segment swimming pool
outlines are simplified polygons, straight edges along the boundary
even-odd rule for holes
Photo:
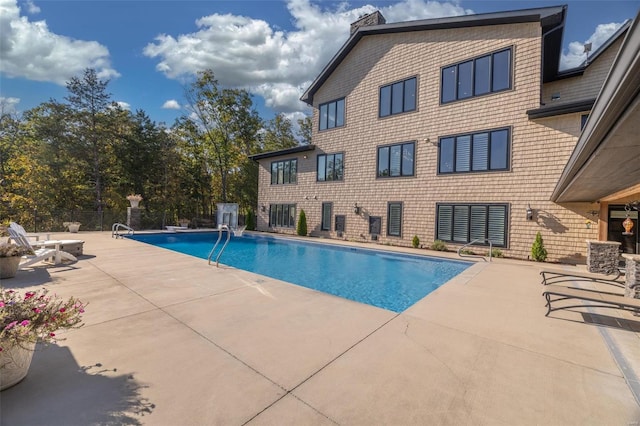
[[[473,264],[469,262],[395,253],[381,250],[349,247],[312,242],[301,242],[297,240],[263,235],[245,234],[241,237],[233,236],[220,259],[220,263],[363,303],[400,313]],[[218,236],[217,232],[213,233],[136,234],[128,238],[183,253],[206,259]]]

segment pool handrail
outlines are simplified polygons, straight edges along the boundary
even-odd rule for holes
[[[211,265],[211,259],[215,251],[221,240],[223,230],[227,230],[227,238],[222,248],[218,254],[216,258],[216,267],[219,267],[219,260],[221,256],[229,242],[231,235],[231,231],[227,225],[219,225],[218,230],[219,235],[217,240],[213,247],[208,256],[208,264]]]
[[[124,224],[120,223],[114,223],[112,226],[112,238],[118,238],[123,236],[117,231],[121,229],[127,230],[127,234],[129,235],[133,235],[135,233],[134,229]]]

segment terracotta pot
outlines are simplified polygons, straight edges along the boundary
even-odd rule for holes
[[[21,258],[21,256],[13,256],[9,257],[0,257],[0,279],[5,279],[15,277],[18,269]]]
[[[33,355],[35,347],[35,342],[27,344],[24,348],[20,346],[11,346],[7,347],[3,344],[3,351],[0,352],[0,391],[4,390],[22,381],[27,375]]]

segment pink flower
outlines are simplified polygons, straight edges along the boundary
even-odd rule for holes
[[[61,308],[60,307],[59,312],[63,313],[67,310],[64,308],[65,307]]]
[[[5,330],[9,330],[13,328],[16,324],[17,326],[18,321],[14,321],[10,323],[5,327]]]
[[[1,302],[0,300],[0,307],[4,307],[5,306],[4,302]]]
[[[31,298],[35,295],[35,292],[26,292],[24,298],[26,300],[30,299]]]
[[[42,311],[41,309],[37,308],[33,308],[33,311],[36,313],[41,313]]]
[[[26,326],[30,324],[30,321],[28,320],[24,320],[21,322],[20,323],[21,326]]]
[[[55,333],[52,332],[50,333],[49,334],[50,337],[55,337]]]

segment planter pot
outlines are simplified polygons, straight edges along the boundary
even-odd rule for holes
[[[0,279],[5,279],[15,277],[18,269],[21,258],[21,256],[13,256],[9,257],[0,257]]]
[[[4,390],[22,381],[27,375],[33,355],[35,347],[35,342],[28,344],[25,348],[18,346],[13,346],[5,347],[3,344],[3,350],[0,354],[0,391]]]
[[[139,204],[140,200],[129,200],[130,204],[132,208],[139,208]]]
[[[77,233],[81,224],[69,224],[68,226],[69,232],[73,233]]]

